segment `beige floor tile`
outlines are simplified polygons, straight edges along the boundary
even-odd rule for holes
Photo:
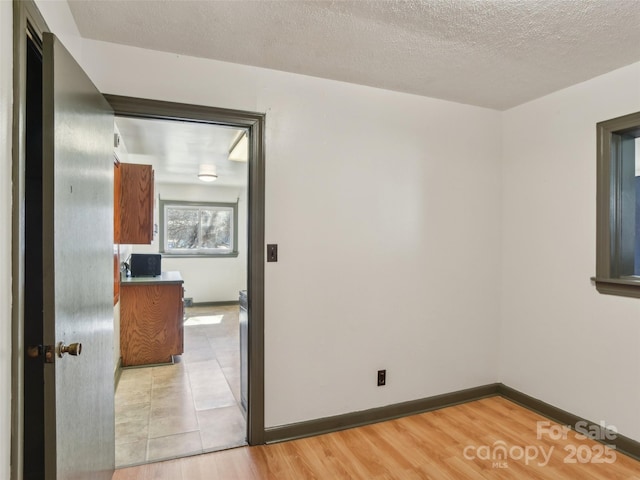
[[[119,382],[132,382],[141,383],[146,381],[150,381],[152,369],[148,367],[132,367],[128,368],[122,368],[121,374]]]
[[[239,338],[230,338],[224,337],[222,338],[210,338],[209,340],[214,351],[227,350],[235,348],[239,348]]]
[[[161,413],[155,413],[169,410],[172,408],[177,412],[176,404],[177,405],[184,401],[182,400],[177,400],[170,398],[165,398],[154,402],[151,406],[151,411],[150,415],[154,415],[154,418]],[[185,400],[185,405],[181,407],[182,411],[190,411],[190,409],[195,409],[193,399],[190,394],[189,397]]]
[[[130,389],[119,389],[115,396],[115,403],[116,409],[122,406],[149,403],[151,399],[151,387],[140,388],[137,384]]]
[[[148,418],[143,418],[120,422],[115,424],[115,441],[116,445],[138,442],[144,440],[145,442],[148,438],[149,425]]]
[[[184,342],[185,352],[201,349],[207,348],[211,348],[210,342],[207,337],[204,333],[198,333],[202,331],[200,330],[197,331],[188,329],[185,329]]]
[[[225,374],[231,391],[237,402],[240,402],[240,397],[241,393],[240,388],[240,376],[239,371],[233,371],[233,370]]]
[[[236,377],[239,377],[240,371],[240,363],[238,360],[238,365],[233,365],[221,366],[221,370],[222,370],[224,376],[227,380],[230,383],[235,380]]]
[[[152,390],[151,401],[152,408],[162,406],[169,404],[169,405],[173,402],[188,402],[192,401],[192,395],[188,383],[181,385],[175,385],[163,387],[159,387]]]
[[[217,361],[215,359],[210,361],[194,363],[189,366],[189,376],[192,387],[202,385],[206,385],[218,382],[223,382],[225,379],[224,374]]]
[[[122,444],[116,444],[115,449],[115,458],[116,466],[121,467],[141,464],[146,462],[147,454],[147,439],[146,439],[135,442]]]
[[[162,417],[156,417],[151,420],[149,424],[149,437],[150,439],[195,431],[197,431],[199,427],[195,411],[190,414],[184,415],[173,415]]]
[[[178,378],[187,374],[187,370],[186,366],[182,360],[181,356],[175,356],[174,359],[180,359],[176,362],[175,360],[173,364],[158,366],[153,367],[152,379],[155,380],[167,378]]]
[[[194,403],[196,411],[206,410],[236,405],[237,401],[232,392],[227,386],[226,389],[220,389],[212,391],[208,390],[194,390],[193,395]]]
[[[214,355],[209,359],[201,361],[188,362],[186,366],[189,376],[192,377],[193,375],[202,374],[208,376],[222,373],[221,372],[220,366]]]
[[[239,348],[235,348],[227,350],[220,350],[216,351],[216,358],[219,364],[223,370],[226,368],[234,368],[239,369],[240,365],[240,359]]]
[[[168,403],[161,403],[157,405],[153,405],[150,409],[149,421],[152,422],[157,418],[180,415],[187,417],[195,415],[195,408],[193,402],[183,402],[173,403],[166,402]]]
[[[190,375],[190,382],[192,390],[205,390],[214,391],[224,389],[228,384],[227,380],[221,370],[219,370],[209,375],[205,373],[193,375]]]
[[[143,420],[149,422],[150,403],[141,403],[143,404],[120,405],[116,406],[115,415],[115,424],[133,421],[139,421]]]
[[[202,452],[202,446],[199,431],[157,438],[149,440],[147,454],[147,461],[151,462],[161,460],[175,458]]]
[[[207,451],[246,444],[246,424],[243,416],[238,406],[230,406],[232,407],[217,408],[198,412],[198,418],[203,449]]]
[[[192,391],[199,390],[201,391],[206,390],[213,392],[228,388],[228,382],[221,369],[219,369],[208,376],[205,371],[198,374],[190,375],[191,385]]]
[[[175,356],[173,364],[162,365],[151,367],[151,375],[153,379],[164,378],[173,378],[186,375],[186,367],[182,361],[180,356]]]
[[[122,374],[118,383],[116,390],[116,394],[122,391],[138,390],[142,390],[146,389],[150,387],[152,382],[152,378],[150,374],[145,376],[131,375],[126,375],[127,371],[125,370]],[[147,370],[151,369],[144,369]]]
[[[214,350],[210,346],[207,341],[207,346],[201,348],[188,350],[185,348],[184,354],[182,355],[183,359],[186,363],[191,363],[211,360],[215,360]]]
[[[189,378],[185,370],[184,372],[177,373],[173,375],[168,374],[156,377],[153,378],[152,388],[155,389],[164,387],[175,386],[181,386],[183,387],[188,386]]]

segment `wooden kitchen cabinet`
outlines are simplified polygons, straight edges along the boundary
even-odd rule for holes
[[[122,279],[120,294],[120,342],[122,366],[129,366],[168,363],[172,361],[172,356],[182,354],[184,350],[183,321],[183,282],[179,272],[164,272],[158,277],[126,277]]]
[[[120,163],[118,167],[120,188],[119,205],[120,226],[116,229],[117,243],[124,244],[149,244],[153,242],[154,228],[154,173],[151,165]]]

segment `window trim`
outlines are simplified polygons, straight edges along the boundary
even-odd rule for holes
[[[204,202],[169,200],[159,199],[159,206],[160,227],[159,238],[159,251],[164,256],[174,258],[235,258],[239,256],[238,243],[238,202]],[[165,206],[196,207],[216,207],[231,208],[232,212],[233,248],[229,253],[203,253],[201,250],[193,253],[182,252],[178,253],[167,251],[165,243],[166,230],[165,215]]]
[[[592,278],[599,293],[640,298],[640,276],[622,274],[625,261],[622,257],[622,227],[623,223],[622,212],[623,193],[622,178],[622,148],[623,136],[640,138],[640,111],[632,114],[597,123],[597,177],[596,276]]]

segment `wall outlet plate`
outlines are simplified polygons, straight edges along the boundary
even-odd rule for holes
[[[386,370],[378,370],[377,375],[377,386],[382,386],[386,385]]]

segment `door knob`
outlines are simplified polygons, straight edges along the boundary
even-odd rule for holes
[[[61,341],[58,346],[58,357],[62,358],[65,353],[68,353],[69,355],[76,356],[80,355],[82,350],[82,343],[72,343],[67,346]]]

